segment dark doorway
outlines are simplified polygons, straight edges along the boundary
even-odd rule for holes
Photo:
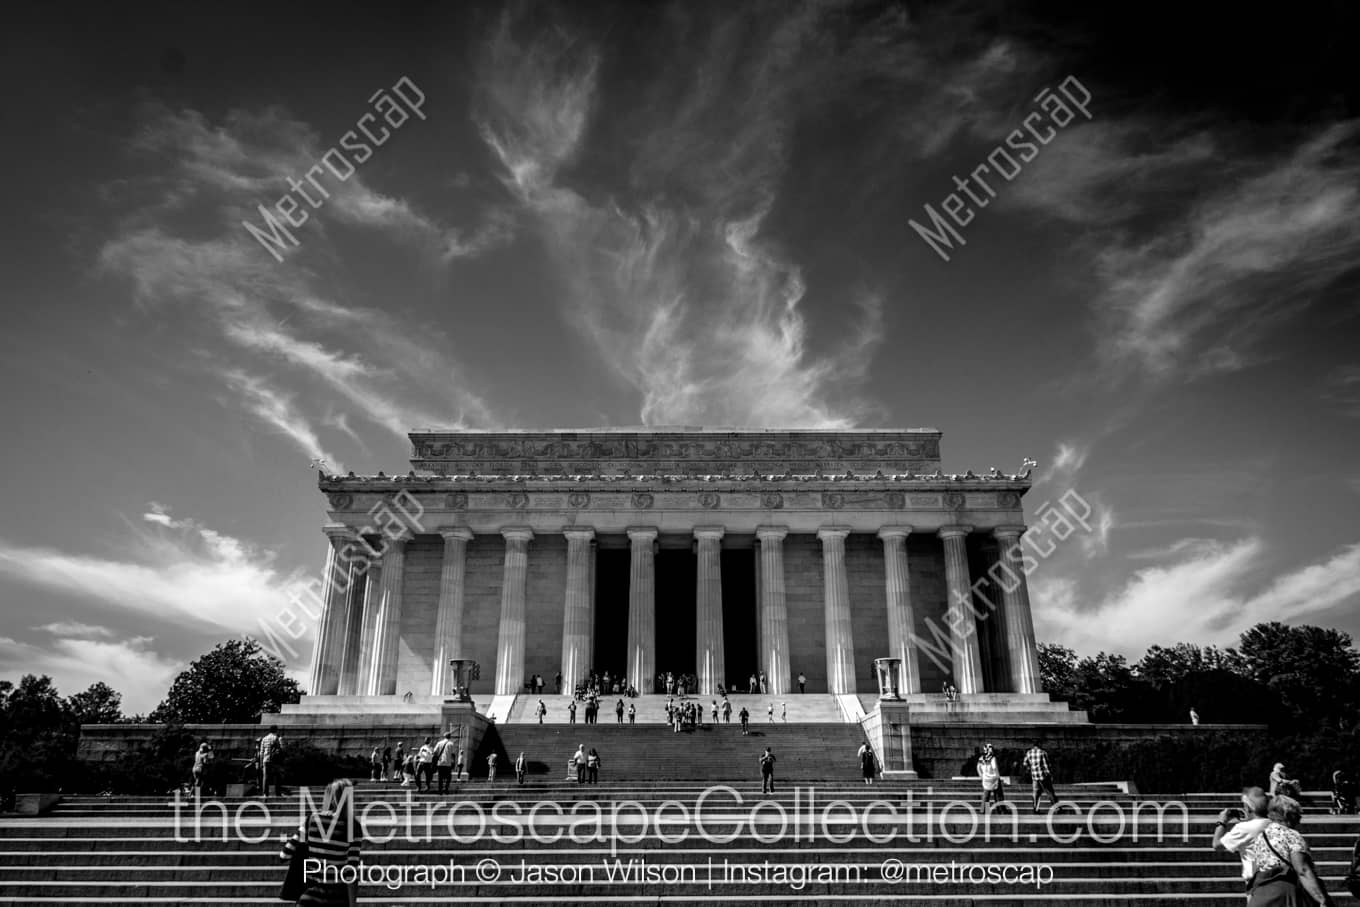
[[[744,690],[750,675],[759,673],[757,642],[757,608],[755,598],[755,554],[752,548],[721,551],[721,578],[723,605],[723,635],[726,676],[722,681],[730,690],[734,685]]]
[[[626,549],[597,548],[595,558],[595,614],[593,671],[600,674],[609,673],[611,678],[623,676],[627,668],[627,632],[629,601],[630,551]]]
[[[656,644],[656,666],[659,673],[689,674],[696,670],[696,600],[697,558],[689,548],[672,549],[663,547],[655,556]]]

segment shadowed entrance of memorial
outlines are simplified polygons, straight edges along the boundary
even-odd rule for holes
[[[669,548],[664,543],[656,556],[656,664],[658,673],[694,673],[696,665],[696,605],[697,559],[688,544],[681,548]],[[654,682],[655,678],[649,678],[648,683]]]
[[[627,663],[627,632],[629,600],[629,551],[625,548],[599,547],[596,552],[595,571],[595,613],[593,670],[601,674],[608,672],[612,678],[625,675]]]
[[[724,549],[721,555],[721,575],[723,602],[723,640],[726,676],[723,682],[728,688],[744,689],[749,677],[761,671],[757,648],[757,610],[755,576],[755,552],[751,547],[736,549]]]

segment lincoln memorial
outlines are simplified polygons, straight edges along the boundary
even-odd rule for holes
[[[942,471],[939,430],[927,429],[839,431],[684,430],[420,431],[411,433],[411,470],[404,475],[321,475],[331,545],[309,697],[439,697],[450,693],[448,661],[456,657],[479,664],[481,692],[507,696],[525,691],[527,677],[562,675],[567,689],[591,671],[625,677],[648,694],[658,673],[694,674],[701,694],[746,686],[748,676],[765,672],[771,695],[790,693],[804,674],[808,693],[854,694],[876,692],[875,658],[899,658],[897,684],[902,694],[937,693],[949,682],[963,698],[988,693],[1040,694],[1035,639],[1019,544],[1029,475]]]

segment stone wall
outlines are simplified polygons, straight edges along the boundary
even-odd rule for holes
[[[443,555],[443,540],[437,536],[418,536],[406,546],[396,690],[398,697],[410,692],[417,696],[429,695],[431,687],[435,633]]]

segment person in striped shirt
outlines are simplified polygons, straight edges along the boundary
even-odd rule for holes
[[[307,860],[321,860],[322,871],[308,873],[305,879],[305,889],[296,903],[299,907],[353,907],[357,902],[357,881],[347,884],[338,879],[343,866],[354,866],[356,875],[360,864],[359,835],[353,825],[353,785],[347,778],[331,781],[325,790],[321,811],[312,814],[285,843],[280,856],[283,861],[291,860],[300,843],[305,844]]]

